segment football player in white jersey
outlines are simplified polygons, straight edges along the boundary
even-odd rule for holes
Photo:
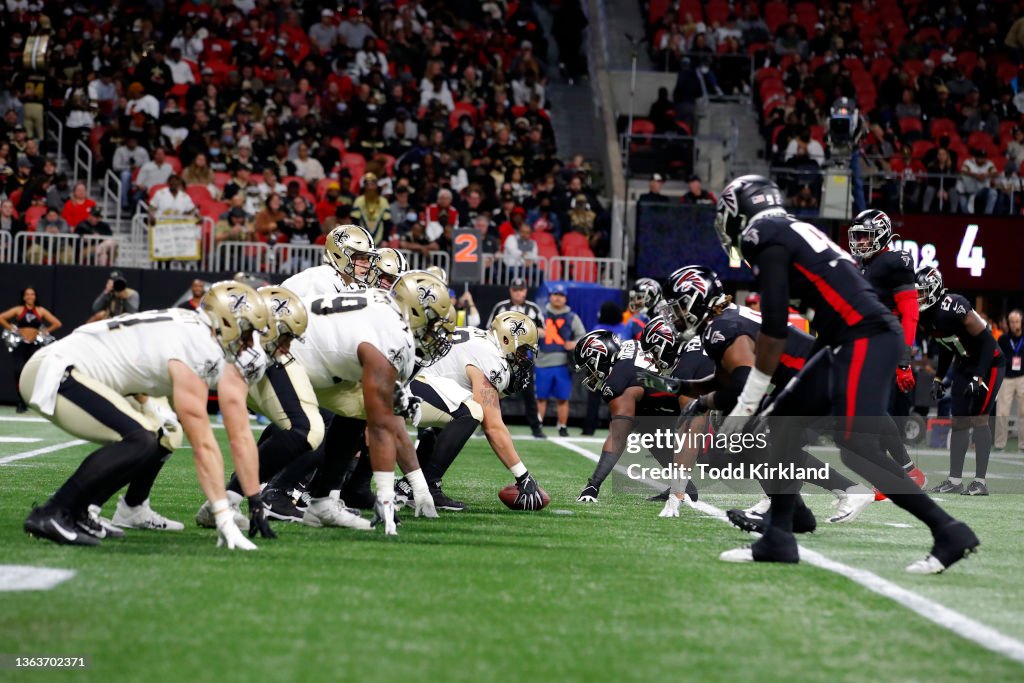
[[[400,252],[394,249],[386,247],[375,250],[369,261],[369,272],[367,278],[367,286],[381,289],[390,290],[399,276],[409,270],[407,258]]]
[[[286,279],[281,285],[303,299],[315,296],[328,295],[363,289],[366,285],[366,278],[370,268],[370,260],[374,253],[374,244],[371,236],[364,228],[354,225],[340,225],[332,229],[327,235],[325,245],[324,264],[309,268]]]
[[[311,500],[303,519],[306,524],[363,528],[363,519],[348,512],[330,492],[338,489],[364,428],[376,490],[375,513],[389,535],[396,533],[394,518],[394,467],[397,460],[414,488],[417,515],[437,516],[403,420],[395,416],[396,399],[404,398],[403,386],[412,378],[416,365],[429,365],[444,355],[451,346],[450,301],[446,287],[435,277],[419,270],[400,275],[390,293],[376,289],[305,300],[311,318],[302,342],[292,344],[291,350],[307,373],[321,407],[334,413],[324,449],[324,459],[310,485]],[[333,445],[331,436],[344,436]]]
[[[230,442],[233,461],[249,499],[253,533],[271,534],[259,495],[257,455],[245,404],[248,388],[233,362],[240,351],[252,344],[252,333],[266,330],[269,316],[263,301],[252,288],[232,281],[214,284],[203,298],[199,311],[172,309],[125,315],[88,324],[36,354],[23,371],[20,388],[23,399],[47,419],[74,436],[103,445],[84,460],[77,470],[45,504],[34,509],[23,524],[27,533],[63,544],[96,545],[104,534],[94,503],[106,501],[140,470],[163,458],[161,423],[131,407],[126,395],[171,396],[176,414],[191,443],[199,482],[212,507],[216,519],[218,546],[250,550],[257,547],[243,535],[234,522],[224,487],[223,459],[205,410],[210,389],[216,387]]]
[[[300,299],[284,287],[266,286],[256,290],[267,306],[271,321],[267,334],[259,336],[257,345],[243,353],[239,369],[262,363],[266,367],[258,380],[250,383],[248,402],[250,408],[268,418],[276,428],[266,430],[258,442],[260,482],[267,482],[292,459],[321,445],[325,431],[324,420],[319,411],[316,397],[306,372],[290,352],[291,343],[303,335],[308,325],[308,312]],[[234,508],[241,500],[241,487],[237,475],[233,475],[227,486],[228,497]],[[215,524],[208,501],[197,512],[196,521],[199,526],[211,527]],[[268,516],[274,518],[275,497],[284,493],[268,487],[263,494]]]
[[[520,459],[501,413],[500,398],[518,393],[528,385],[533,375],[533,356],[538,350],[538,331],[533,321],[522,313],[506,312],[497,315],[487,331],[474,328],[458,328],[453,335],[452,351],[413,380],[411,389],[422,401],[420,426],[442,427],[436,438],[424,429],[417,450],[437,509],[457,511],[464,509],[466,504],[447,497],[441,488],[441,479],[477,427],[482,423],[484,433],[496,455],[514,476],[520,493],[515,503],[522,510],[534,510],[543,506],[537,483]],[[398,483],[399,495],[407,497],[411,491],[406,480]]]

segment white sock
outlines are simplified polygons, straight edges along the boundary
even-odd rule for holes
[[[527,472],[526,466],[520,461],[508,469],[517,478],[521,476]]]
[[[413,491],[414,498],[418,498],[425,495],[429,495],[429,488],[421,468],[405,474],[405,476]]]
[[[915,466],[915,465],[912,460],[911,462],[910,462],[903,466],[903,469],[907,472],[909,472],[913,470]]]
[[[951,477],[951,476],[947,478],[949,482],[954,485],[960,484],[962,482],[962,478],[958,477]]]
[[[559,423],[557,426],[559,430],[560,429],[567,428],[567,425]]]
[[[985,483],[986,485],[986,480],[983,478],[976,478],[975,481],[984,485]]]
[[[375,486],[377,499],[382,502],[394,501],[394,493],[395,475],[393,470],[390,471],[374,471],[372,476]]]

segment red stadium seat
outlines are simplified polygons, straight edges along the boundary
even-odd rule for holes
[[[160,183],[154,185],[149,188],[147,197],[147,201],[151,201],[154,195],[160,190],[167,187],[167,183]]]
[[[912,158],[917,159],[923,158],[925,154],[936,146],[933,142],[926,140],[918,140],[912,144]]]
[[[24,217],[24,221],[28,228],[34,231],[39,221],[47,212],[47,207],[44,205],[33,205],[26,210]]]
[[[1007,144],[1013,139],[1013,135],[1012,131],[1014,127],[1019,126],[1018,122],[1012,121],[1004,121],[1000,123],[999,130],[1000,145],[1001,151],[1005,149]]]
[[[773,35],[775,34],[779,26],[788,21],[789,9],[787,4],[778,0],[772,0],[764,5],[764,19]]]
[[[214,183],[216,187],[222,190],[231,179],[231,174],[224,172],[214,172]]]
[[[689,14],[694,22],[701,22],[704,20],[703,5],[702,0],[680,0],[679,5],[678,16],[680,23],[684,22],[687,14]]]
[[[989,133],[981,131],[975,131],[969,135],[966,142],[969,148],[974,149],[986,149],[990,154],[996,149],[992,135]]]
[[[706,20],[708,24],[718,23],[724,25],[727,20],[730,13],[729,3],[724,0],[712,0],[705,7]]]
[[[654,25],[665,15],[671,4],[671,0],[649,0],[648,7],[648,25]]]
[[[921,119],[913,117],[901,117],[898,122],[900,130],[903,135],[910,133],[923,133],[923,124]]]
[[[348,170],[354,179],[357,175],[361,178],[365,174],[366,160],[361,154],[355,153],[347,152],[341,156],[340,165]]]
[[[937,140],[944,135],[948,136],[951,138],[958,137],[959,134],[955,122],[948,118],[936,118],[931,121],[931,136],[933,140]]]
[[[182,171],[182,163],[180,159],[176,156],[170,155],[166,155],[166,161],[172,168],[174,174],[180,175]]]
[[[193,199],[194,203],[198,206],[202,204],[212,202],[213,198],[208,188],[204,185],[192,184],[185,187],[186,194],[187,194]]]

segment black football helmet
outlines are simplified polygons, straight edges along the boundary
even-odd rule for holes
[[[923,311],[936,304],[944,295],[946,291],[940,271],[936,268],[929,266],[923,266],[917,270],[915,277],[915,283],[917,291],[919,309]]]
[[[682,344],[671,323],[662,316],[658,316],[649,321],[643,330],[639,339],[640,348],[651,360],[656,370],[661,373],[674,368],[678,360]]]
[[[657,281],[650,278],[638,278],[629,293],[629,310],[634,313],[638,313],[646,311],[653,311],[655,306],[660,302],[662,295],[662,290],[661,286]]]
[[[870,258],[884,249],[888,246],[893,237],[891,220],[885,212],[874,209],[868,209],[859,213],[854,219],[848,230],[848,235],[850,254],[865,258]]]
[[[751,218],[767,210],[776,209],[783,210],[783,197],[777,185],[771,179],[758,175],[745,175],[735,179],[727,185],[718,198],[716,211],[715,228],[721,243],[729,258],[730,266],[738,266],[743,258],[741,248],[741,235]]]
[[[590,391],[595,392],[601,391],[614,365],[620,350],[620,345],[614,334],[607,330],[600,329],[589,332],[578,341],[573,352],[574,371],[585,373],[583,383]]]
[[[723,285],[714,271],[704,266],[693,265],[678,269],[670,277],[662,305],[658,309],[658,315],[663,316],[667,322],[673,325],[681,341],[685,343],[701,331],[706,323],[712,316],[715,308],[725,304],[727,300]]]

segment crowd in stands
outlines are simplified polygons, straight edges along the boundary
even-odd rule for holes
[[[646,0],[643,5],[654,60],[680,71],[671,102],[663,95],[651,110],[651,121],[662,128],[691,111],[694,100],[703,92],[750,93],[760,119],[767,154],[794,210],[817,212],[823,166],[845,160],[833,158],[827,127],[830,108],[842,96],[854,100],[863,121],[854,176],[864,179],[865,203],[898,210],[1020,215],[1022,207],[1021,163],[1024,159],[1024,3],[1008,0],[962,3],[957,0],[856,0],[852,2],[746,2],[723,0]],[[753,83],[745,83],[737,61],[722,58],[732,55],[750,55],[755,71]]]
[[[341,222],[366,226],[377,242],[422,251],[449,250],[454,227],[478,227],[495,261],[522,259],[514,249],[529,227],[538,255],[607,256],[609,219],[594,190],[591,168],[583,158],[558,159],[547,98],[548,44],[532,1],[418,0],[371,2],[236,0],[232,3],[172,0],[160,3],[53,3],[8,0],[0,21],[0,36],[10,48],[0,67],[0,185],[29,229],[39,220],[38,209],[57,208],[63,231],[86,223],[94,201],[56,172],[56,160],[41,153],[44,112],[54,113],[64,124],[63,152],[70,158],[79,140],[92,150],[97,178],[112,170],[122,182],[122,207],[130,214],[143,201],[152,221],[208,218],[214,241],[321,244],[327,231]],[[51,38],[48,68],[37,72],[23,68],[21,51],[29,36],[46,33]]]

